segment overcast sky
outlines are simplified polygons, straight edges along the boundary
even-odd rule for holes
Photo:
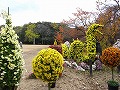
[[[59,23],[57,22],[62,22],[63,19],[68,20],[69,20],[69,17],[73,17],[73,15],[72,13],[78,12],[77,11],[76,7],[77,9],[78,7],[84,10],[89,11],[96,11],[96,0],[0,0],[0,12],[1,14],[2,10],[6,10],[7,11],[8,6],[10,9],[10,13],[12,18],[12,22],[13,26],[18,26],[26,24],[30,22],[37,22],[41,21],[39,22],[45,21],[50,22],[54,22]],[[0,25],[5,24],[5,20],[3,20],[0,16]]]

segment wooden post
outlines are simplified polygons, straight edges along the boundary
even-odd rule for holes
[[[48,82],[48,90],[51,90],[50,86],[50,82]]]
[[[8,8],[8,16],[9,14],[9,6]]]
[[[90,66],[90,77],[92,77],[92,60],[90,58],[89,62]]]

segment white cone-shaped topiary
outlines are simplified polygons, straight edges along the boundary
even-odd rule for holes
[[[1,88],[7,86],[9,87],[9,90],[11,90],[10,87],[13,86],[18,86],[19,84],[19,83],[23,69],[23,63],[24,65],[23,61],[24,62],[23,60],[22,51],[18,41],[18,37],[16,33],[15,35],[15,32],[12,27],[10,15],[9,15],[6,13],[2,13],[3,15],[3,17],[6,21],[5,28],[4,26],[1,30],[0,39],[0,86]]]

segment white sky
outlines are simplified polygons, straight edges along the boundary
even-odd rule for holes
[[[18,26],[26,24],[30,22],[37,22],[41,21],[39,22],[45,21],[50,22],[54,22],[59,23],[57,22],[62,22],[63,19],[68,20],[69,20],[69,17],[74,17],[72,13],[78,12],[77,11],[76,7],[77,9],[78,7],[84,10],[89,11],[96,11],[96,0],[0,0],[0,14],[2,10],[6,10],[7,11],[8,6],[10,9],[10,13],[12,17],[12,22],[13,26]],[[5,20],[0,17],[0,25],[1,25],[5,24]]]

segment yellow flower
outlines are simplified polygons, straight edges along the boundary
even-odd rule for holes
[[[33,59],[32,63],[33,71],[36,77],[42,79],[44,81],[52,81],[58,79],[59,75],[59,73],[62,73],[63,69],[63,64],[64,60],[63,62],[63,57],[58,51],[54,49],[48,48],[49,49],[44,49],[39,52],[37,56]]]

